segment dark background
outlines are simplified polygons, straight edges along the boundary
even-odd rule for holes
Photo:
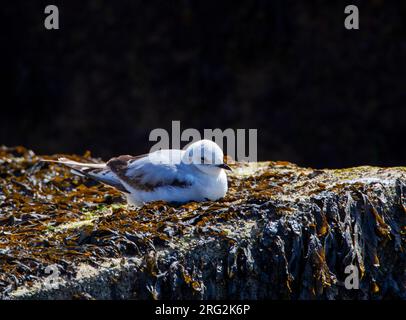
[[[81,153],[90,149],[93,155],[106,159],[121,153],[139,154],[147,152],[153,143],[148,141],[149,132],[156,127],[170,129],[172,120],[181,120],[181,128],[258,128],[258,157],[263,160],[288,160],[305,166],[324,167],[339,167],[366,164],[389,166],[405,165],[406,67],[406,1],[309,1],[271,0],[239,2],[233,1],[67,1],[8,1],[1,4],[1,16],[3,23],[1,43],[1,73],[3,78],[0,129],[0,144],[27,146],[39,154],[62,153]],[[349,4],[357,4],[360,11],[360,30],[347,31],[344,27],[344,7]],[[60,12],[60,30],[46,30],[43,25],[46,4],[57,4]]]

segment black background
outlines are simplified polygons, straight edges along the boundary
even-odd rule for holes
[[[324,167],[340,167],[365,164],[389,166],[403,165],[406,153],[404,128],[406,91],[406,1],[327,1],[257,0],[241,2],[231,1],[87,1],[17,1],[3,2],[1,6],[2,35],[0,60],[3,81],[1,97],[0,144],[25,146],[40,154],[61,153],[81,153],[90,149],[93,155],[105,159],[121,153],[139,154],[147,152],[154,143],[148,141],[149,132],[156,127],[170,129],[172,120],[180,120],[182,129],[191,127],[201,130],[205,128],[258,128],[258,158],[264,160],[288,160],[305,166]],[[349,4],[357,4],[360,11],[360,30],[349,31],[344,28],[344,7]],[[46,4],[57,4],[60,12],[60,30],[46,30],[43,26]]]

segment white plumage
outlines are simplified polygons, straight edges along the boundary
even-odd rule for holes
[[[182,202],[195,201],[216,200],[225,196],[228,188],[227,183],[227,177],[224,169],[231,170],[223,161],[223,153],[220,147],[210,140],[201,140],[192,144],[185,150],[159,150],[143,156],[121,156],[114,158],[103,164],[81,163],[63,158],[53,162],[61,163],[73,169],[75,173],[86,176],[116,188],[125,194],[130,204],[139,205],[148,202],[159,200],[171,202]]]

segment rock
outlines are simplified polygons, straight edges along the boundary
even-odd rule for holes
[[[302,168],[287,162],[266,162],[232,165],[234,170],[229,176],[230,190],[225,198],[217,202],[190,203],[181,205],[161,202],[151,203],[139,209],[128,208],[119,194],[112,189],[73,175],[64,167],[42,163],[34,153],[23,148],[4,148],[0,149],[0,233],[0,291],[3,299],[367,299],[406,298],[406,257],[405,253],[406,215],[406,168],[380,168],[368,166],[337,170]],[[98,160],[86,157],[70,156],[74,159]]]

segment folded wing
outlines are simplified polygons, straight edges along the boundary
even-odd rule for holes
[[[180,187],[186,187],[191,185],[193,181],[191,176],[186,174],[184,170],[180,172],[179,168],[183,165],[180,161],[184,151],[178,150],[159,150],[150,154],[136,157],[128,156],[122,156],[114,158],[107,162],[107,166],[120,180],[123,185],[139,190],[147,191],[151,191],[159,187],[167,186]]]
[[[179,172],[179,167],[183,165],[180,161],[184,151],[180,150],[160,150],[149,154],[138,156],[125,155],[113,158],[106,163],[99,164],[93,163],[82,163],[70,160],[66,158],[59,158],[58,161],[50,160],[44,160],[42,161],[60,163],[72,168],[75,174],[82,175],[111,186],[122,192],[131,193],[131,189],[146,191],[152,191],[157,188],[165,186],[182,187],[186,187],[191,185],[193,181],[192,176],[185,174],[185,170]]]

